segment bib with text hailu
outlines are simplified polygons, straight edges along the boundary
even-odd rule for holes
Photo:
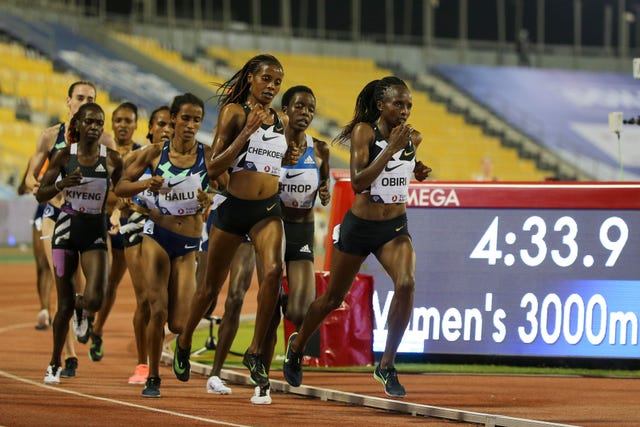
[[[199,174],[194,174],[184,177],[174,177],[165,180],[159,192],[157,199],[157,205],[163,215],[173,215],[180,216],[196,214],[200,209],[200,204],[197,197],[198,191],[201,187],[201,178]]]

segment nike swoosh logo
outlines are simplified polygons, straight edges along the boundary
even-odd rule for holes
[[[182,375],[186,370],[186,368],[182,366],[182,365],[178,359],[179,358],[175,358],[174,361],[174,369],[178,374]],[[177,349],[176,350],[177,352]]]
[[[394,170],[402,166],[402,164],[399,164],[393,167],[386,166],[384,170],[387,172],[393,171]]]
[[[401,226],[396,228],[395,227],[395,231],[398,232],[404,228],[404,225]]]
[[[302,172],[295,174],[290,174],[290,172],[287,172],[286,174],[286,178],[290,178],[288,179],[294,178],[303,174],[305,173],[303,172]]]
[[[184,179],[182,180],[177,182],[169,183],[168,182],[168,187],[171,188],[180,184],[185,181]]]
[[[269,141],[280,137],[280,135],[274,135],[270,137],[267,137],[267,136],[265,133],[262,138],[263,141]]]
[[[184,248],[187,249],[193,249],[197,247],[197,245],[185,245]]]
[[[277,204],[278,203],[274,203],[274,204],[266,208],[267,211],[271,211]]]
[[[87,185],[88,184],[96,181],[98,179],[85,178],[87,179],[83,182],[80,182],[77,186]]]
[[[409,151],[409,152],[405,150],[403,153],[403,156],[410,156],[414,154],[414,151]]]

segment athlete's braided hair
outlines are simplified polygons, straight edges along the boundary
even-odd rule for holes
[[[81,106],[71,119],[69,125],[67,142],[69,146],[70,145],[79,141],[79,133],[78,126],[80,122],[85,116],[87,110],[91,109],[98,112],[102,113],[104,118],[104,111],[101,106],[95,103],[86,103]]]
[[[354,117],[348,124],[344,126],[340,133],[334,138],[334,142],[344,143],[350,139],[351,133],[356,124],[360,122],[373,123],[380,117],[380,110],[378,109],[377,102],[383,99],[386,90],[393,86],[402,86],[407,87],[405,82],[400,78],[393,76],[388,76],[381,79],[371,81],[361,91],[357,98],[354,110]]]
[[[221,106],[232,103],[243,103],[248,99],[249,91],[249,85],[247,78],[249,74],[254,74],[259,70],[262,65],[274,65],[282,69],[282,65],[275,56],[268,54],[259,54],[250,59],[246,64],[227,81],[219,85],[216,91],[218,95],[218,105]]]

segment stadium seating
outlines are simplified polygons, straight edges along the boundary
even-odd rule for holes
[[[519,158],[517,149],[503,146],[499,137],[484,134],[481,126],[466,122],[463,116],[447,110],[446,104],[431,99],[428,93],[421,91],[411,82],[414,106],[410,123],[423,134],[423,143],[420,148],[419,158],[434,169],[432,178],[439,180],[469,180],[480,169],[482,157],[491,156],[494,160],[496,177],[506,181],[540,181],[551,173],[537,169],[534,159]],[[312,87],[318,99],[317,118],[310,133],[329,142],[352,116],[356,97],[367,81],[393,74],[391,70],[378,67],[373,60],[344,57],[305,55],[280,52],[273,52],[284,65],[286,78],[284,89],[293,85],[304,84]],[[19,45],[0,46],[1,60],[2,93],[16,99],[26,99],[31,110],[51,116],[58,120],[66,118],[66,107],[61,99],[71,81],[78,78],[73,75],[54,72],[52,62],[45,59],[28,57]],[[121,33],[109,33],[112,37],[153,59],[173,68],[177,72],[200,84],[225,81],[228,77],[211,74],[201,65],[185,60],[179,53],[166,48],[153,39]],[[242,68],[248,59],[259,52],[250,50],[234,51],[218,47],[209,47],[207,53],[210,59],[228,65],[230,71]],[[341,159],[344,165],[348,165],[348,152],[344,147],[332,145],[332,155]],[[99,95],[109,123],[111,112],[116,105]],[[146,128],[146,118],[142,116],[135,139],[143,140]],[[16,145],[9,150],[20,157],[25,149],[17,143],[2,143]],[[102,48],[96,46],[96,52],[100,53]],[[63,58],[72,64],[73,59]],[[38,134],[43,126],[37,126]]]
[[[2,171],[0,173],[3,178],[21,176],[30,157],[35,150],[37,140],[45,127],[51,123],[67,120],[68,110],[64,101],[69,85],[81,78],[73,73],[60,73],[54,71],[52,61],[30,52],[18,43],[0,42],[0,87],[3,103],[11,106],[0,107],[0,143]],[[105,111],[106,120],[105,131],[111,133],[111,112],[119,105],[109,100],[108,94],[99,93],[98,101]],[[147,118],[140,116],[137,129],[133,139],[144,144],[147,130]]]
[[[110,34],[118,40],[125,43],[131,47],[136,49],[142,53],[172,68],[176,71],[197,82],[205,86],[211,85],[213,83],[221,83],[225,79],[219,76],[211,74],[200,65],[183,59],[179,52],[173,51],[162,46],[157,40],[146,37],[117,32],[114,32]]]
[[[410,123],[423,134],[423,142],[419,151],[419,158],[433,169],[432,178],[440,180],[470,180],[479,169],[483,157],[490,156],[494,159],[496,177],[505,181],[540,181],[549,175],[548,171],[539,170],[533,160],[520,158],[517,150],[503,147],[499,138],[485,135],[480,126],[466,123],[462,115],[449,112],[445,104],[432,101],[426,92],[412,88],[414,106]],[[367,82],[393,73],[389,70],[377,66],[372,60],[351,58],[305,55],[275,52],[275,56],[281,61],[285,70],[286,87],[301,84],[311,86],[318,99],[317,115],[332,120],[335,130],[346,123],[352,116],[356,98],[359,92]],[[249,50],[232,52],[226,48],[210,47],[206,52],[217,60],[228,63],[231,68],[239,69],[251,57],[260,52]],[[345,157],[344,150],[332,150],[338,155]]]

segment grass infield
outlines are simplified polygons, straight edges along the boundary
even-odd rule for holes
[[[640,378],[640,370],[587,369],[583,368],[538,367],[475,364],[411,363],[397,363],[396,367],[399,372],[410,373],[439,374],[494,375],[535,375],[558,376],[607,377],[616,378]],[[242,361],[242,355],[249,345],[253,334],[254,322],[241,322],[237,335],[231,347],[231,352],[226,359],[225,368],[244,368]],[[278,339],[271,368],[273,370],[281,370],[284,357],[284,335],[282,325],[278,330]],[[349,366],[347,367],[305,367],[304,369],[310,371],[322,371],[333,372],[337,371],[352,372],[369,372],[373,371],[373,366]],[[209,328],[197,329],[193,336],[192,352],[204,347],[209,335]],[[207,350],[198,355],[192,355],[191,359],[204,364],[212,364],[214,352],[213,350]],[[217,326],[212,333],[217,340]]]

